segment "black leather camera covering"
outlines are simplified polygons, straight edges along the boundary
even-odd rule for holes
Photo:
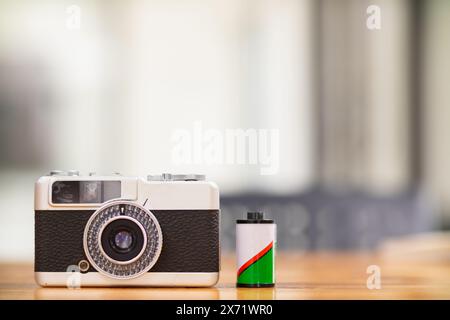
[[[163,247],[158,261],[149,272],[219,272],[219,210],[152,210],[161,227],[163,236]],[[83,245],[83,236],[85,225],[94,211],[90,210],[76,211],[68,210],[64,211],[35,211],[35,272],[65,272],[70,265],[77,265],[80,260],[86,260]],[[91,266],[89,272],[97,271]]]

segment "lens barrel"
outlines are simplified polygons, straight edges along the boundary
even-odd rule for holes
[[[150,211],[139,205],[129,201],[118,200],[114,200],[107,203],[96,211],[93,214],[87,223],[85,228],[83,242],[85,254],[93,267],[98,271],[110,277],[120,279],[128,279],[136,277],[150,270],[158,259],[162,248],[162,232],[158,221]]]

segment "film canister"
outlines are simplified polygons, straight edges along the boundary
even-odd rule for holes
[[[276,225],[273,220],[265,219],[262,212],[247,212],[247,219],[240,219],[236,221],[236,243],[237,265],[238,269],[237,274],[237,287],[273,287],[275,283],[275,257],[276,235]]]

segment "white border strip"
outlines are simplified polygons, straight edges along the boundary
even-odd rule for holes
[[[86,273],[76,273],[75,275],[80,277],[80,287],[207,287],[214,286],[220,277],[218,272],[208,273],[180,273],[148,272],[140,277],[126,280],[113,279],[103,275],[98,272],[90,272]],[[47,287],[66,287],[69,277],[74,276],[74,273],[68,272],[35,272],[35,280],[40,286]]]

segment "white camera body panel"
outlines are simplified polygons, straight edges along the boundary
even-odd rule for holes
[[[148,210],[195,210],[220,209],[219,190],[217,186],[214,182],[206,181],[148,181],[141,177],[109,176],[44,176],[39,178],[35,185],[35,210],[65,210],[96,209],[102,206],[102,203],[85,204],[67,204],[53,203],[51,197],[51,190],[52,184],[56,181],[121,181],[121,196],[117,198],[133,201],[145,206]]]

